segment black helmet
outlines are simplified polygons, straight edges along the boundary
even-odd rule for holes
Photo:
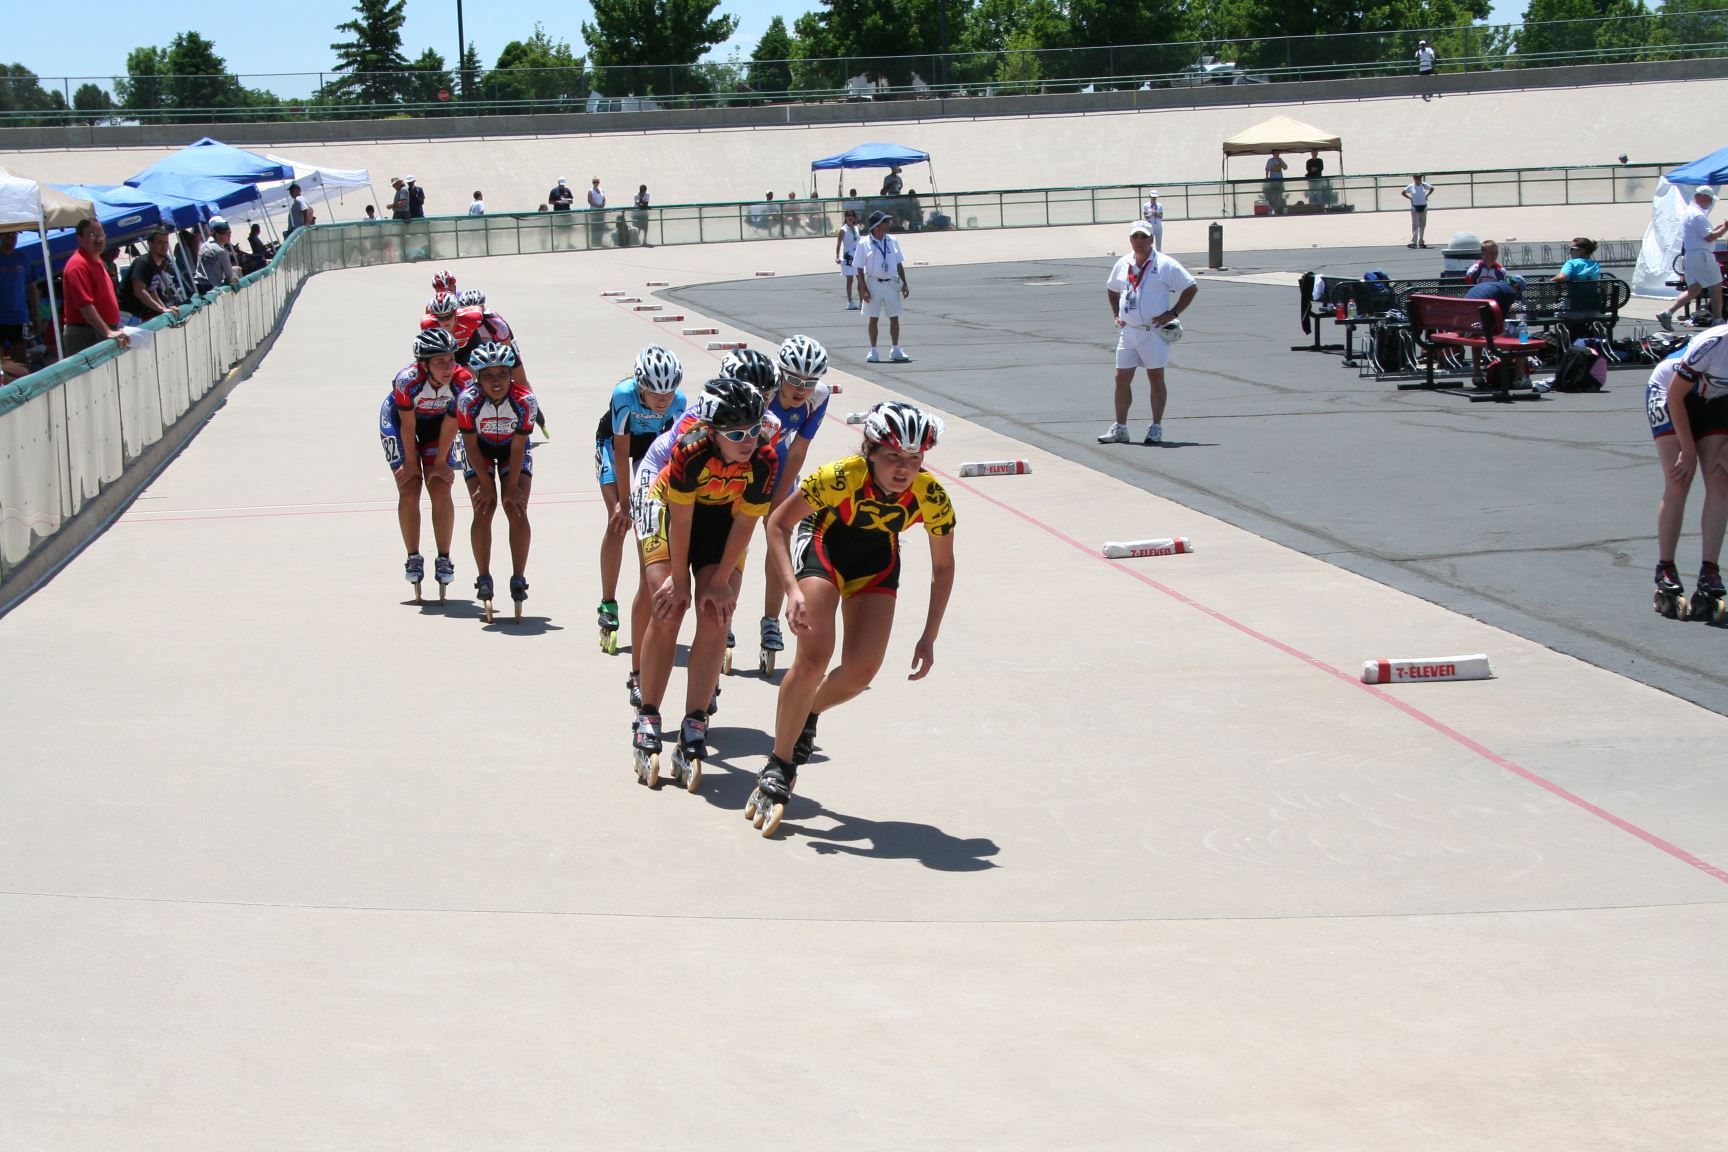
[[[708,423],[719,429],[745,428],[760,423],[765,410],[765,402],[761,393],[749,382],[728,377],[718,377],[708,381],[704,390],[713,399]]]
[[[414,345],[414,355],[416,359],[423,360],[442,354],[454,354],[457,350],[457,342],[453,333],[441,326],[422,330],[416,337]]]
[[[761,392],[767,393],[778,387],[777,370],[773,360],[763,353],[753,349],[741,349],[728,352],[721,362],[720,375],[752,384]]]

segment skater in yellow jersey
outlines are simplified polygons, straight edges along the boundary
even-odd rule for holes
[[[921,680],[933,666],[935,644],[953,585],[955,513],[943,487],[921,464],[942,433],[941,421],[906,402],[892,401],[876,405],[868,412],[860,453],[817,468],[768,519],[768,554],[787,591],[787,620],[798,642],[793,663],[779,689],[774,749],[744,812],[767,837],[777,829],[796,781],[797,768],[811,756],[819,715],[865,691],[880,668],[892,628],[900,568],[898,535],[922,521],[931,551],[932,579],[925,627],[915,646],[910,680]],[[835,647],[836,613],[845,621],[840,664],[828,668]]]

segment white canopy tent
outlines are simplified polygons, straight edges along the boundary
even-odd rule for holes
[[[1652,200],[1652,217],[1643,237],[1633,276],[1632,291],[1634,295],[1670,299],[1677,295],[1677,290],[1667,282],[1674,277],[1673,261],[1682,248],[1682,223],[1685,210],[1697,186],[1670,184],[1666,178],[1659,178]]]
[[[284,211],[291,198],[288,190],[292,184],[299,183],[306,197],[319,199],[328,211],[332,192],[340,203],[347,191],[364,189],[376,204],[368,169],[348,170],[331,168],[267,153],[266,160],[293,168],[295,179],[257,183],[260,200],[227,211],[223,214],[231,224],[246,225],[259,220],[269,223],[275,210]]]
[[[64,344],[47,234],[53,228],[75,228],[81,220],[95,216],[91,201],[78,199],[29,179],[12,175],[0,168],[0,232],[36,231],[42,238],[41,249],[51,314],[56,326],[57,339],[56,350],[63,351]]]
[[[1229,157],[1241,155],[1269,155],[1274,152],[1331,151],[1338,153],[1340,172],[1342,168],[1341,136],[1284,116],[1276,116],[1226,139],[1223,143],[1223,158],[1220,176],[1226,178]]]

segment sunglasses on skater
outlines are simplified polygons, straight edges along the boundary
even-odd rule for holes
[[[747,428],[737,429],[715,429],[716,434],[731,442],[736,443],[758,437],[762,424],[758,423]]]

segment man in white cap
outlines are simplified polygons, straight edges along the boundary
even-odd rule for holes
[[[1685,289],[1670,307],[1657,313],[1656,318],[1664,329],[1672,330],[1672,316],[1693,299],[1702,297],[1707,289],[1710,294],[1711,317],[1717,322],[1722,318],[1723,295],[1722,290],[1723,275],[1714,255],[1714,242],[1728,230],[1728,222],[1712,230],[1708,215],[1716,199],[1715,189],[1709,186],[1701,186],[1695,190],[1692,201],[1685,210],[1682,220],[1682,254]]]
[[[393,193],[390,208],[392,219],[399,220],[409,220],[410,204],[409,193],[404,181],[399,175],[391,178]]]
[[[1142,208],[1142,219],[1152,227],[1153,248],[1162,251],[1162,238],[1164,210],[1159,201],[1159,190],[1153,189],[1147,193],[1147,199]]]
[[[548,193],[547,201],[553,212],[570,212],[574,199],[574,193],[568,186],[566,178],[558,178],[556,185]]]
[[[859,294],[867,325],[870,348],[865,362],[878,363],[880,359],[877,347],[879,318],[886,315],[889,319],[891,344],[890,362],[901,363],[911,360],[900,347],[900,318],[903,300],[909,296],[903,252],[897,240],[888,233],[893,219],[887,212],[877,211],[870,218],[867,226],[868,236],[859,246],[855,256]]]
[[[1180,315],[1189,307],[1198,291],[1195,280],[1179,262],[1153,249],[1153,228],[1145,220],[1137,220],[1130,227],[1131,253],[1119,259],[1106,280],[1107,295],[1118,334],[1114,398],[1115,419],[1099,443],[1125,443],[1131,440],[1127,425],[1132,396],[1132,383],[1136,368],[1144,368],[1150,385],[1153,420],[1141,442],[1150,445],[1162,443],[1162,421],[1167,400],[1165,373],[1171,344],[1181,337]]]
[[[196,283],[201,291],[207,292],[223,286],[238,287],[239,278],[227,246],[231,238],[231,227],[222,216],[214,216],[208,221],[209,235],[199,250]]]
[[[1432,46],[1424,39],[1419,41],[1415,54],[1415,59],[1419,77],[1430,78],[1434,75],[1435,70],[1436,54]],[[1431,100],[1433,94],[1429,92],[1423,92],[1423,98],[1425,102]]]

